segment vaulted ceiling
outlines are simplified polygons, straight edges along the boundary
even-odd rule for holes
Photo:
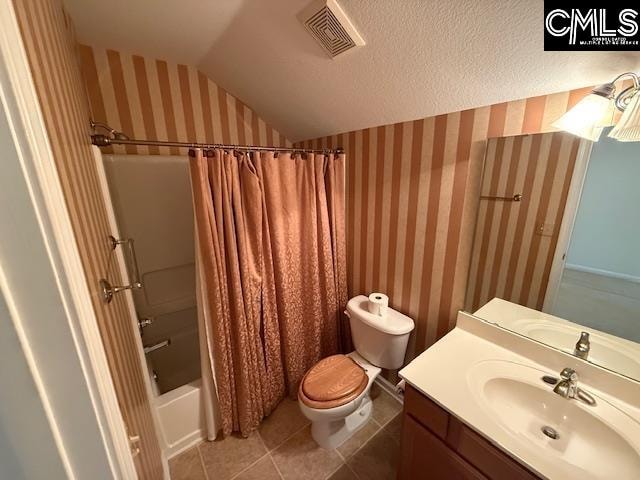
[[[294,141],[430,116],[484,105],[571,89],[608,81],[620,72],[640,69],[640,52],[544,52],[543,47],[543,0],[338,0],[366,42],[364,46],[331,60],[303,27],[297,16],[311,0],[65,0],[65,4],[75,24],[80,42],[196,66],[217,83],[249,105],[268,121]]]

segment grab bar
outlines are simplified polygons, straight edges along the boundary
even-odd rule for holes
[[[108,236],[112,246],[113,251],[119,245],[127,245],[127,254],[130,260],[126,262],[128,272],[131,282],[130,288],[140,288],[142,287],[134,244],[134,238],[118,239],[112,236]]]
[[[144,346],[143,350],[145,355],[150,353],[154,351],[168,346],[172,343],[170,339],[166,339],[155,344],[147,346]]]
[[[106,303],[111,303],[114,294],[123,291],[143,288],[142,287],[134,244],[133,238],[121,239],[117,239],[111,235],[108,237],[112,250],[116,249],[118,245],[127,245],[125,263],[128,276],[131,282],[129,285],[113,286],[107,279],[103,278],[99,280],[99,285],[101,289],[103,301]]]

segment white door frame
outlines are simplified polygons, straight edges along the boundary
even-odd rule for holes
[[[20,275],[20,261],[38,262],[29,257],[29,251],[41,245],[49,260],[33,266],[45,274],[56,280],[44,291],[44,282],[31,282],[26,285],[1,283],[2,293],[14,304],[12,319],[27,358],[51,427],[56,434],[58,450],[64,461],[69,478],[87,478],[86,473],[96,468],[96,462],[105,459],[105,471],[98,478],[135,479],[137,475],[125,426],[119,407],[80,258],[47,133],[13,5],[11,0],[0,0],[0,91],[3,109],[11,125],[11,133],[18,158],[5,158],[1,161],[18,167],[30,201],[20,206],[37,218],[38,234],[31,237],[22,250],[14,241],[16,258],[0,258],[0,273],[7,275]],[[20,309],[19,297],[50,298],[53,306],[58,306],[63,314],[59,331],[72,345],[64,357],[65,364],[83,373],[70,380],[68,372],[50,367],[45,360],[55,354],[64,355],[37,331],[47,323],[47,317],[35,317],[28,308]],[[87,403],[80,405],[81,400],[67,401],[74,391],[61,391],[56,385],[75,383],[78,389],[87,393]],[[79,442],[94,447],[94,456],[85,458],[77,454]],[[33,445],[27,450],[31,456],[38,454]],[[80,410],[90,412],[88,416],[80,417]],[[22,221],[8,227],[22,228]]]
[[[161,456],[164,479],[170,479],[168,459],[168,445],[162,433],[162,426],[159,418],[157,404],[157,394],[153,391],[152,378],[149,371],[138,323],[138,314],[136,310],[133,294],[131,290],[126,290],[125,295],[125,300],[131,321],[130,326],[133,332],[139,361],[143,374],[146,392],[149,399],[151,412],[158,440],[161,450]],[[106,208],[106,212],[110,230],[116,238],[121,238],[110,192],[102,154],[98,147],[92,146],[101,194]],[[129,277],[129,272],[122,248],[117,248],[115,254],[119,268],[126,283],[131,285],[132,281]]]
[[[575,222],[593,145],[593,142],[583,139],[580,142],[565,207],[548,282],[542,309],[543,312],[551,314],[556,301],[565,265],[570,242]]]

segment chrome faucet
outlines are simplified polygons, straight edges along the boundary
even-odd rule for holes
[[[568,368],[564,368],[560,374],[560,380],[552,390],[557,394],[566,399],[577,399],[591,406],[596,404],[594,397],[578,387],[578,376],[574,369]]]
[[[590,351],[590,341],[588,332],[582,331],[579,339],[575,346],[574,355],[579,358],[586,360]]]
[[[564,368],[560,374],[561,379],[554,388],[553,391],[557,394],[564,398],[575,398],[578,389],[577,384],[577,373],[572,369],[568,368]]]

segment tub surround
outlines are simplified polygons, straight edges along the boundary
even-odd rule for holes
[[[461,312],[455,329],[399,372],[409,386],[405,411],[405,439],[415,440],[415,434],[427,421],[416,423],[415,414],[411,414],[410,398],[413,393],[433,407],[434,414],[424,435],[433,441],[433,418],[444,418],[445,437],[449,443],[452,427],[459,444],[470,438],[478,445],[483,441],[497,451],[490,454],[497,458],[502,454],[498,468],[506,468],[503,463],[515,458],[523,478],[567,478],[578,475],[585,479],[606,478],[614,473],[619,478],[632,478],[640,473],[640,384]],[[547,385],[540,379],[546,374],[557,378],[564,367],[571,367],[579,374],[578,386],[595,397],[596,406],[588,406],[575,399],[565,399],[553,393],[553,385]],[[551,423],[561,433],[558,441],[543,437],[538,421]],[[480,467],[470,466],[468,478],[493,477],[485,465]],[[468,468],[470,464],[457,453],[450,451],[453,468]],[[458,432],[465,429],[470,432],[466,437]],[[407,465],[401,465],[401,472],[406,471]],[[439,446],[446,445],[444,441],[437,440]],[[406,454],[400,464],[407,461]]]

